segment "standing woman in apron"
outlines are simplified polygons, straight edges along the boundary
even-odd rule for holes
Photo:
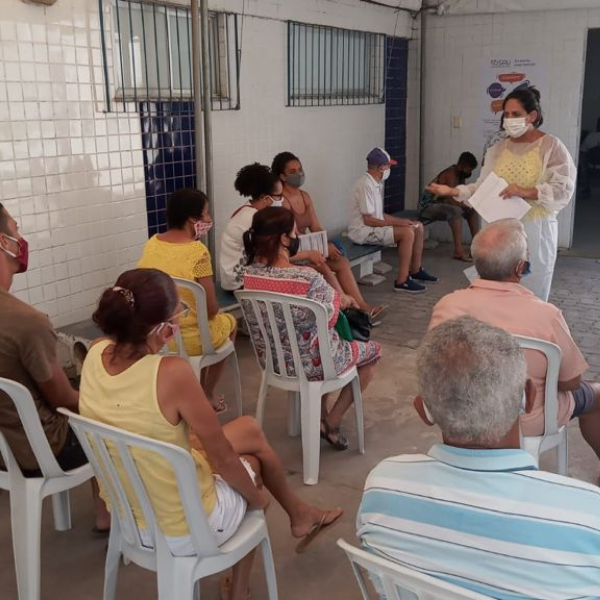
[[[504,118],[504,128],[509,137],[493,146],[488,151],[478,180],[472,184],[451,188],[443,185],[431,184],[428,189],[437,195],[456,197],[458,201],[469,204],[468,200],[491,171],[506,180],[509,184],[502,193],[502,197],[520,196],[532,206],[522,220],[528,237],[529,258],[531,265],[531,274],[522,280],[522,284],[545,302],[549,297],[558,245],[558,230],[557,215],[570,201],[575,190],[576,169],[572,158],[565,146],[558,138],[538,130],[543,122],[539,91],[532,87],[514,90],[505,99],[503,104]]]

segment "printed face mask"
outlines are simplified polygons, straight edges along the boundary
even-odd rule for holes
[[[195,231],[196,239],[206,235],[213,227],[213,222],[207,222],[198,220],[194,222],[194,227]]]
[[[505,130],[511,138],[518,138],[525,134],[529,129],[531,125],[527,123],[525,117],[520,117],[518,118],[505,118],[503,123]]]
[[[23,273],[27,271],[28,267],[28,259],[29,255],[28,250],[28,242],[23,238],[15,238],[7,235],[6,237],[14,242],[18,245],[19,249],[18,255],[16,254],[0,246],[0,247],[5,253],[14,258],[18,261],[19,267],[16,273]]]
[[[305,181],[305,174],[302,172],[296,172],[298,173],[293,173],[287,176],[287,183],[294,188],[298,188],[302,187]]]

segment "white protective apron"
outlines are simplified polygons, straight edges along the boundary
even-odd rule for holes
[[[528,238],[528,244],[529,260],[531,264],[531,273],[523,277],[519,283],[530,290],[540,299],[548,301],[551,288],[553,273],[557,255],[558,239],[558,225],[556,216],[550,216],[545,218],[528,219],[525,217],[522,222]]]

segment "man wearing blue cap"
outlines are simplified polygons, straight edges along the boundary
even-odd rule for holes
[[[391,166],[397,164],[383,148],[374,148],[367,156],[368,169],[355,184],[352,195],[352,203],[348,235],[353,242],[360,245],[370,245],[397,246],[399,267],[393,290],[412,293],[421,293],[426,289],[422,282],[435,283],[439,279],[422,269],[422,258],[424,231],[422,223],[385,214],[383,210],[383,183],[389,176]]]

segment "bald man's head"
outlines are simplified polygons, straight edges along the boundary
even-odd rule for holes
[[[473,240],[471,250],[475,266],[481,279],[499,281],[514,280],[520,263],[527,261],[527,238],[522,223],[515,219],[505,219],[493,223],[478,233]]]

